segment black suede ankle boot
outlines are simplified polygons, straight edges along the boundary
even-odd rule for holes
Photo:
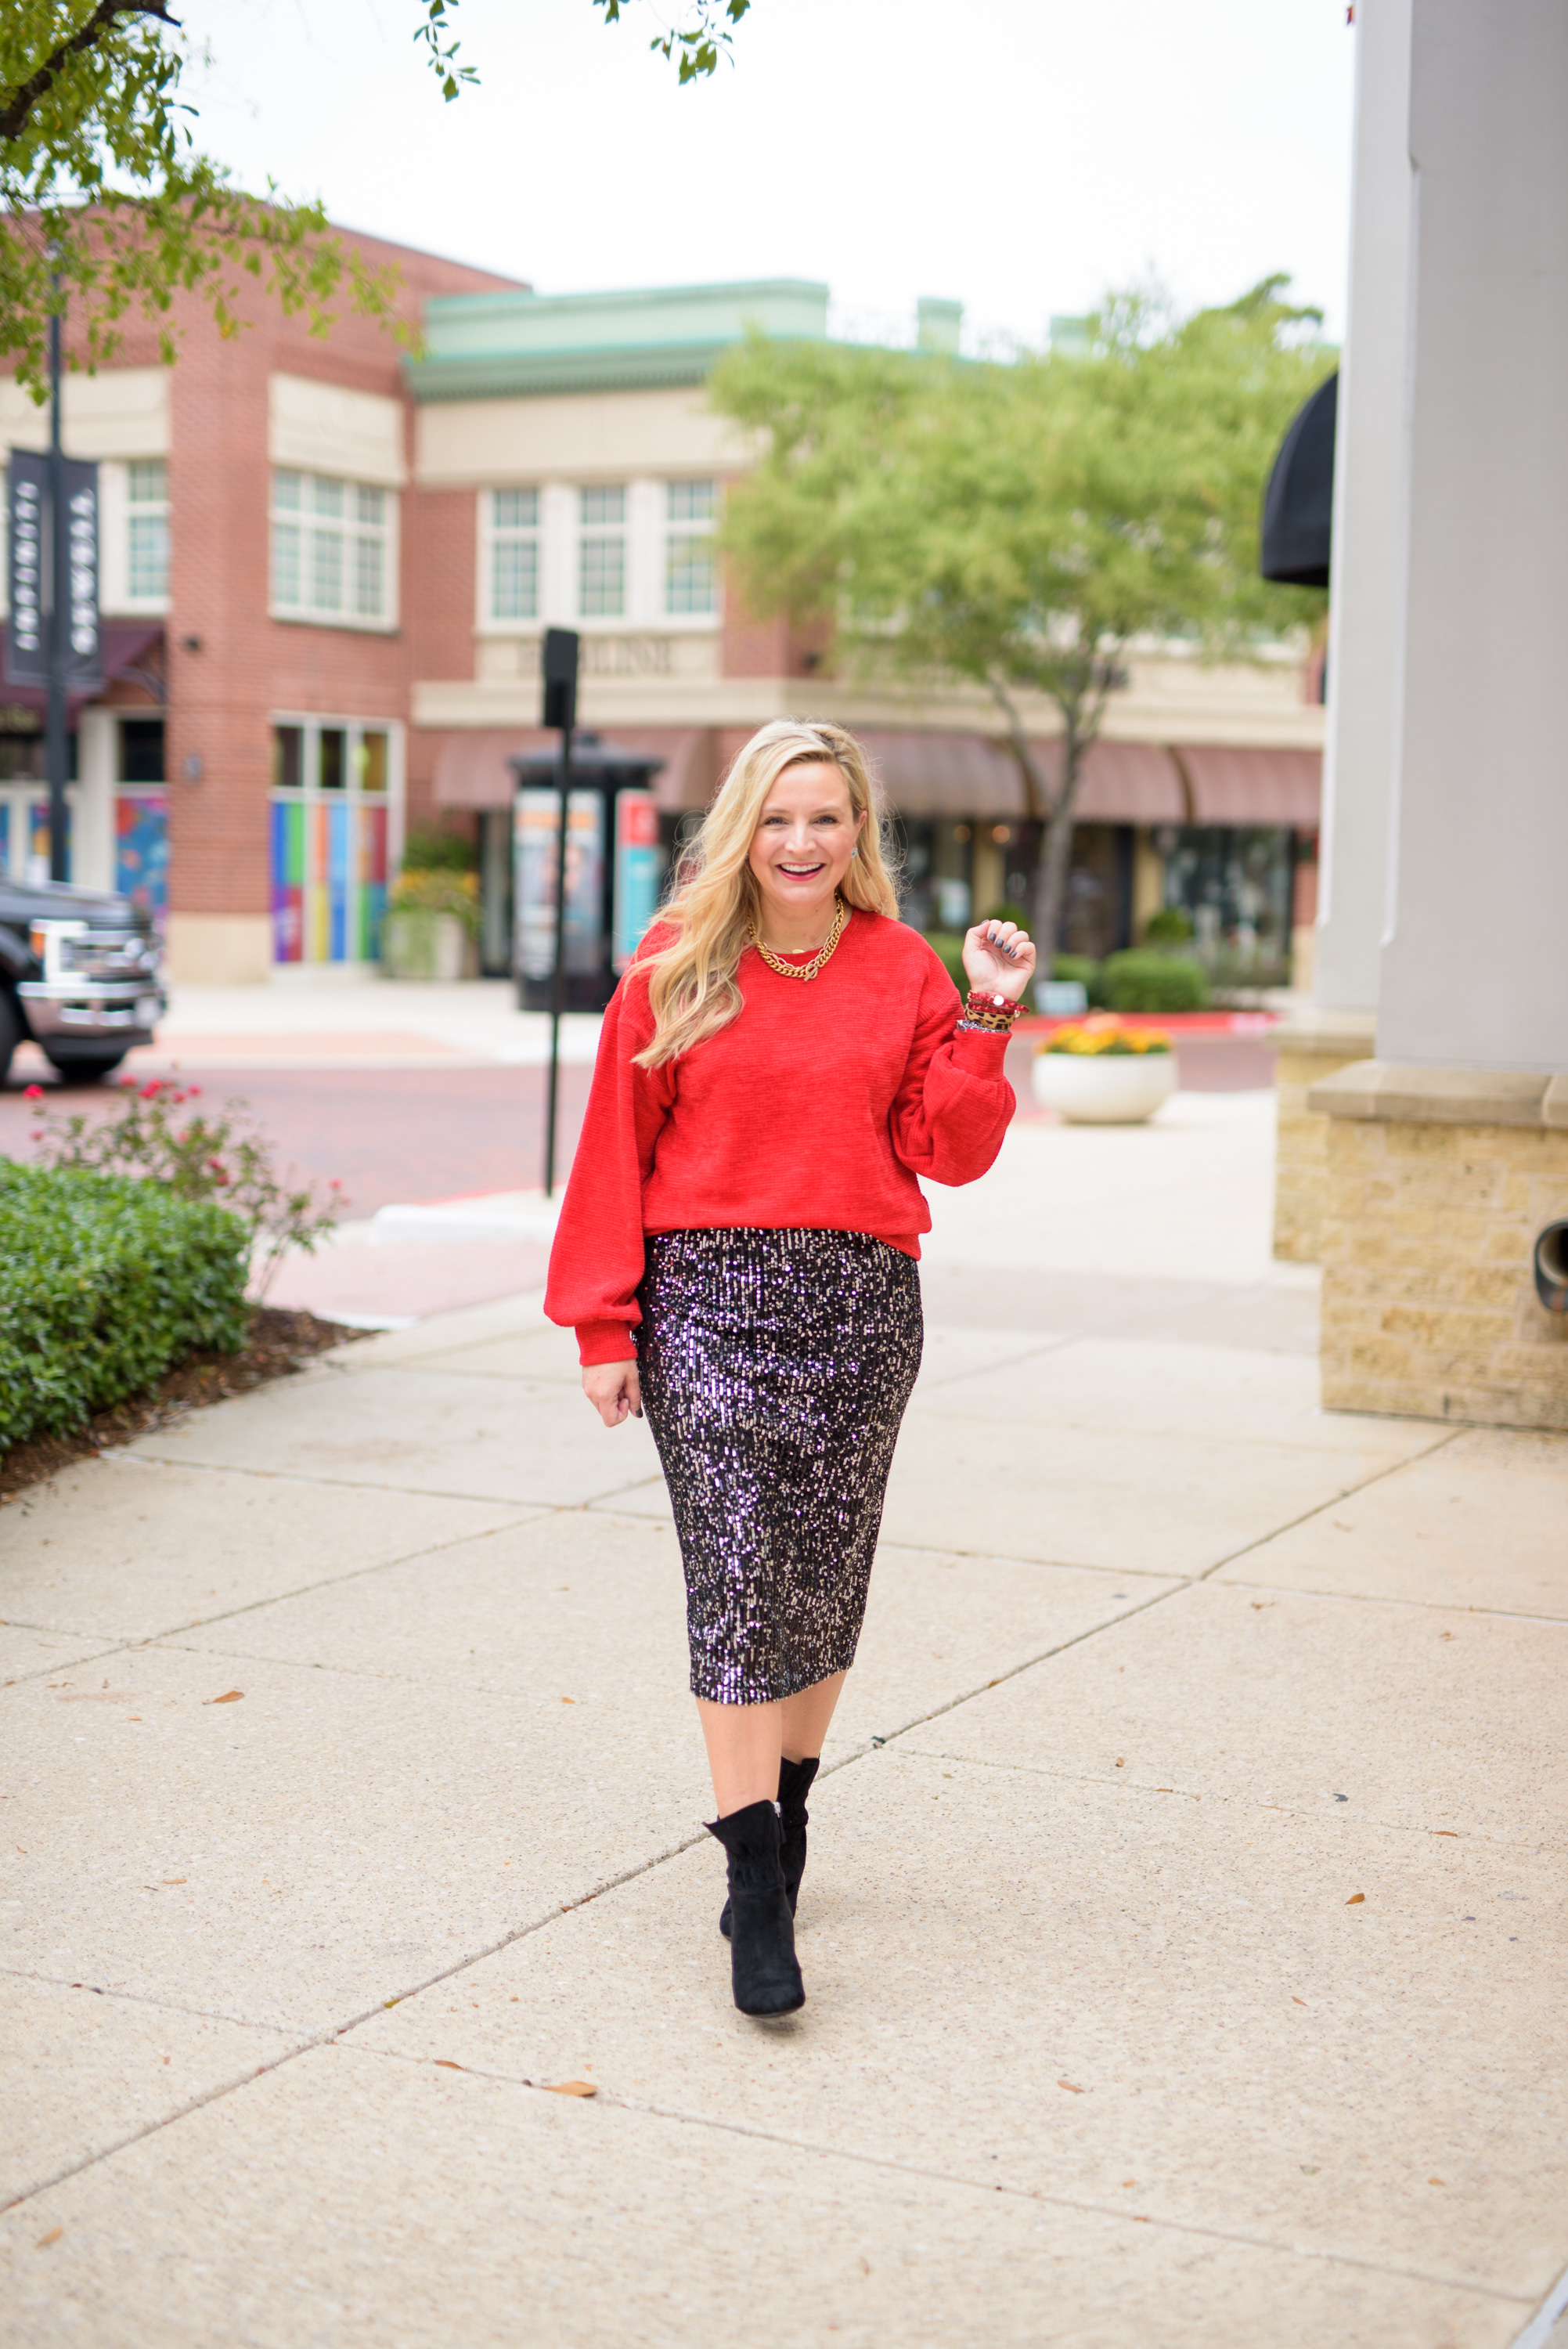
[[[735,2005],[744,2013],[759,2016],[783,2015],[803,2005],[805,1994],[794,1948],[792,1917],[784,1888],[779,1815],[772,1802],[759,1801],[707,1825],[727,1851],[732,1979]]]
[[[792,1917],[797,1913],[799,1889],[806,1861],[808,1814],[805,1799],[820,1766],[820,1757],[809,1757],[795,1763],[781,1757],[779,1788],[779,1802],[781,1833],[781,1864],[786,1893]],[[719,1921],[720,1933],[728,1939],[731,1930],[730,1904],[727,1899]]]

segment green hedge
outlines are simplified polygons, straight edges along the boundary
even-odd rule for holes
[[[1173,1013],[1205,1009],[1210,1000],[1208,982],[1201,966],[1185,957],[1154,950],[1129,949],[1108,956],[1101,967],[1100,983],[1106,1006],[1118,1012]]]
[[[941,959],[962,996],[968,991],[970,983],[964,968],[962,955],[965,934],[942,931],[933,931],[925,934],[926,942]]]
[[[238,1351],[246,1341],[249,1233],[240,1220],[220,1206],[177,1201],[154,1185],[132,1179],[32,1167],[0,1159],[0,1452],[31,1436],[78,1427],[95,1412],[149,1388],[168,1369],[197,1349]]]

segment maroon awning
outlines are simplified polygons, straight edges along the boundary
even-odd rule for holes
[[[103,685],[93,693],[72,692],[67,702],[67,722],[74,727],[83,708],[91,704],[101,691],[129,671],[145,666],[151,654],[162,647],[163,626],[161,619],[123,620],[108,619],[100,623]],[[43,686],[21,686],[0,680],[0,703],[43,716],[46,713],[47,691]]]
[[[517,784],[511,760],[556,750],[559,736],[542,728],[517,728],[449,731],[439,745],[435,764],[435,797],[438,806],[474,810],[501,809],[509,805]],[[616,729],[608,740],[615,748],[662,759],[665,763],[654,783],[659,808],[671,812],[706,809],[715,785],[712,731],[707,729]]]
[[[1026,803],[1017,761],[998,740],[975,734],[865,730],[858,734],[881,778],[892,807],[904,818],[1023,818]],[[1078,821],[1150,824],[1183,822],[1185,811],[1181,778],[1167,750],[1157,744],[1101,740],[1088,750],[1076,811]],[[1031,748],[1053,789],[1059,774],[1063,745],[1058,738],[1031,740]]]
[[[1193,807],[1190,821],[1199,824],[1316,828],[1320,819],[1322,757],[1320,751],[1296,749],[1181,744],[1171,750],[1189,784]]]

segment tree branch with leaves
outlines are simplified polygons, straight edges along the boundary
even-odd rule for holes
[[[1087,351],[976,363],[923,354],[754,337],[722,361],[712,380],[713,403],[752,433],[758,462],[731,494],[723,539],[742,595],[752,611],[834,622],[838,659],[848,668],[923,693],[965,685],[985,695],[1022,783],[1032,931],[1047,970],[1060,933],[1077,804],[1090,752],[1135,647],[1176,637],[1205,657],[1251,657],[1322,604],[1311,592],[1268,587],[1256,574],[1259,503],[1284,426],[1334,360],[1314,333],[1317,314],[1290,307],[1276,277],[1230,306],[1175,321],[1143,296],[1113,297],[1095,318]],[[1057,733],[1045,749],[1025,713],[1031,696],[1054,705]]]
[[[194,109],[180,91],[186,58],[183,25],[165,0],[7,0],[0,16],[0,359],[37,399],[45,397],[48,321],[68,305],[82,325],[77,354],[93,367],[114,355],[133,311],[159,326],[160,356],[174,357],[173,302],[181,292],[199,294],[225,337],[242,330],[246,286],[265,288],[288,313],[305,313],[315,334],[331,326],[336,303],[397,326],[397,272],[371,266],[331,232],[321,205],[291,202],[272,187],[260,198],[235,187],[223,167],[197,150]],[[751,0],[692,0],[680,28],[656,33],[650,47],[677,66],[681,84],[714,75]],[[459,0],[415,0],[415,35],[448,102],[480,77],[460,57],[452,22]],[[614,24],[629,0],[590,0]]]

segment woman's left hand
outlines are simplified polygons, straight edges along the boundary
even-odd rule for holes
[[[963,966],[974,989],[1003,994],[1009,1001],[1020,1001],[1036,967],[1036,950],[1026,933],[1010,921],[990,920],[973,926],[965,934],[963,948]]]

